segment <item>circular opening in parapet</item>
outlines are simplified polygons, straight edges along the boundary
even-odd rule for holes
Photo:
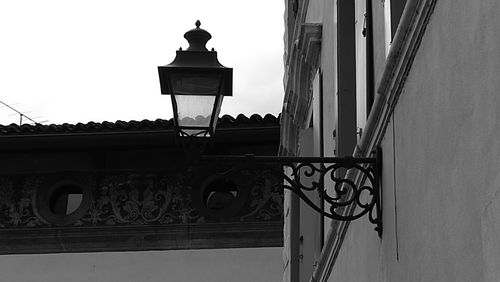
[[[81,205],[83,200],[83,191],[81,187],[75,184],[64,184],[54,190],[49,199],[49,206],[50,210],[53,214],[60,215],[69,215],[76,211]]]
[[[205,189],[204,194],[205,203],[207,208],[211,210],[223,210],[229,208],[234,202],[238,195],[238,191],[237,186],[233,181],[226,179],[215,179],[208,184]]]

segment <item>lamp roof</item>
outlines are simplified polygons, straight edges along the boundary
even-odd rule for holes
[[[196,28],[187,31],[184,36],[189,41],[189,46],[187,50],[183,50],[180,48],[176,53],[175,59],[169,64],[159,68],[200,68],[223,69],[231,69],[221,65],[217,58],[217,52],[213,48],[209,51],[206,47],[206,44],[212,36],[205,30],[200,28],[201,24],[199,20],[195,24]]]

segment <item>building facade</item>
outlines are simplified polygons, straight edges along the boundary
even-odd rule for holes
[[[84,124],[0,126],[0,233],[2,240],[0,247],[0,281],[230,281],[236,276],[242,276],[242,281],[274,280],[281,277],[282,215],[282,192],[273,185],[281,177],[257,166],[246,167],[244,171],[228,172],[228,164],[214,162],[206,163],[196,158],[196,154],[219,155],[243,154],[270,155],[276,154],[279,140],[279,119],[271,115],[247,117],[240,115],[235,118],[226,115],[219,120],[219,129],[210,144],[185,143],[178,137],[171,120],[90,123]]]
[[[280,155],[372,157],[376,148],[382,149],[381,189],[383,232],[380,238],[366,217],[349,223],[326,220],[311,210],[293,195],[285,193],[284,265],[284,281],[495,281],[500,280],[499,198],[499,161],[500,147],[496,138],[500,129],[498,114],[500,99],[495,93],[500,83],[494,76],[499,72],[499,41],[498,37],[500,4],[494,1],[437,0],[371,1],[287,0],[285,15],[285,100],[283,104]]]

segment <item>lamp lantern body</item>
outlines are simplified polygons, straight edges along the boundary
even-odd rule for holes
[[[196,28],[185,33],[184,37],[188,40],[189,46],[187,50],[178,50],[175,58],[170,64],[158,67],[161,89],[161,93],[171,95],[174,118],[174,125],[181,136],[208,137],[213,136],[224,96],[232,96],[232,68],[228,68],[219,63],[217,56],[217,52],[213,50],[209,51],[205,46],[211,35],[206,31],[200,28],[200,22],[196,21]]]

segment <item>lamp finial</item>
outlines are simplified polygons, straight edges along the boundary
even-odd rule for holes
[[[200,28],[201,23],[198,19],[195,24],[196,28],[192,29],[185,33],[184,37],[188,40],[189,44],[187,51],[208,51],[206,48],[206,44],[209,39],[210,41],[211,35],[205,30]]]

